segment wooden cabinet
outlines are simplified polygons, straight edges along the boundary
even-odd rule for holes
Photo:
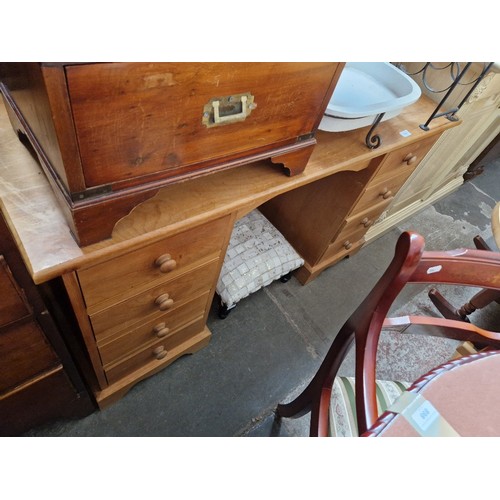
[[[371,241],[382,235],[396,225],[460,187],[464,181],[463,175],[471,164],[486,147],[500,133],[500,66],[496,63],[463,105],[457,114],[462,121],[462,126],[445,131],[428,152],[418,168],[413,171],[391,203],[366,235],[366,240]],[[438,89],[446,88],[450,83],[446,70],[429,75],[429,84]],[[459,92],[452,93],[451,101],[447,103],[448,109],[459,104],[469,89],[468,85],[460,86]],[[483,63],[474,63],[464,80],[471,81],[483,70]],[[414,78],[421,85],[423,92],[437,103],[444,96],[427,91],[418,77]],[[422,63],[403,63],[411,73],[422,67]],[[432,121],[430,127],[435,127]]]
[[[118,397],[143,375],[165,367],[183,354],[192,353],[209,343],[210,333],[206,327],[206,320],[223,260],[225,248],[229,239],[233,218],[226,216],[188,230],[174,234],[133,251],[113,253],[112,257],[89,266],[84,266],[65,278],[75,310],[79,312],[79,319],[83,330],[87,332],[86,340],[92,355],[93,365],[103,390],[97,390],[97,401],[102,407]]]
[[[91,412],[94,407],[61,337],[54,321],[23,265],[11,235],[3,218],[0,213],[0,366],[0,435],[5,436],[18,435],[32,427],[59,417],[83,416]]]
[[[108,238],[115,223],[139,203],[154,195],[160,187],[169,183],[267,158],[284,165],[292,176],[304,170],[316,142],[315,133],[342,69],[343,63],[107,63],[65,64],[5,63],[0,66],[1,89],[15,130],[30,142],[53,186],[77,241],[83,246]]]

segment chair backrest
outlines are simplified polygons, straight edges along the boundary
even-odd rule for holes
[[[471,249],[458,249],[444,252],[424,251],[424,238],[416,233],[404,232],[398,240],[394,258],[382,277],[353,316],[364,316],[369,318],[367,327],[364,321],[357,325],[354,333],[356,342],[356,404],[360,434],[374,423],[377,417],[375,386],[376,353],[381,330],[384,326],[418,325],[425,326],[426,334],[462,340],[478,341],[495,347],[500,348],[500,334],[479,328],[468,323],[427,316],[408,316],[392,319],[386,317],[393,302],[407,283],[425,283],[467,286],[500,290],[500,253]],[[373,313],[369,310],[373,306]]]
[[[398,239],[393,259],[379,281],[339,331],[317,373],[305,391],[293,403],[278,406],[278,413],[283,416],[292,416],[312,406],[311,435],[327,435],[329,403],[334,379],[343,360],[355,339],[355,386],[358,429],[360,435],[377,420],[376,386],[375,381],[377,348],[380,334],[384,325],[418,324],[428,327],[429,334],[462,340],[480,341],[500,349],[500,333],[483,330],[469,323],[428,316],[409,316],[393,319],[386,318],[390,308],[406,284],[415,283],[451,284],[500,290],[500,253],[471,249],[460,249],[442,252],[424,251],[424,238],[417,233],[405,232]]]

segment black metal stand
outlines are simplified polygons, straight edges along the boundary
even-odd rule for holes
[[[438,94],[445,92],[444,96],[426,122],[419,127],[425,131],[430,130],[429,125],[431,121],[439,117],[445,116],[449,121],[458,121],[456,114],[462,106],[469,98],[494,63],[483,63],[483,68],[480,74],[472,80],[464,83],[464,77],[468,71],[472,63],[468,62],[461,70],[460,63],[455,62],[451,62],[441,67],[437,67],[435,63],[427,62],[419,70],[412,73],[407,72],[403,66],[399,64],[394,64],[400,69],[410,76],[414,77],[421,74],[422,83],[426,89],[430,92]],[[442,89],[435,89],[429,82],[429,76],[428,74],[430,70],[437,71],[442,71],[449,70],[451,82],[450,85]],[[457,106],[445,111],[439,111],[446,108],[446,103],[458,85],[465,86],[471,86],[466,95]]]
[[[377,115],[374,121],[372,126],[367,134],[365,142],[368,148],[375,149],[379,147],[382,141],[378,134],[372,135],[374,131],[383,118],[386,112],[384,112]]]
[[[474,91],[493,64],[494,63],[483,63],[483,69],[480,74],[474,79],[465,83],[463,81],[464,76],[469,69],[472,63],[466,63],[462,70],[460,68],[460,63],[451,62],[440,68],[436,67],[434,63],[426,62],[422,68],[413,73],[408,73],[402,65],[398,63],[392,63],[411,77],[421,74],[423,84],[428,91],[435,93],[447,92],[444,96],[426,122],[419,127],[425,131],[430,131],[429,125],[431,121],[439,117],[445,116],[449,121],[458,121],[456,114]],[[448,87],[438,90],[433,88],[429,83],[427,74],[430,69],[439,71],[449,69],[450,73],[451,83]],[[439,111],[444,108],[446,103],[458,85],[466,86],[471,85],[470,89],[459,105],[452,108],[446,111]],[[385,113],[380,113],[376,117],[366,137],[365,142],[368,148],[375,149],[379,147],[382,142],[381,137],[377,134],[374,135],[374,131],[382,120]]]

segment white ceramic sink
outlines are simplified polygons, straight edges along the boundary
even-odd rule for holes
[[[352,62],[346,63],[319,127],[320,130],[335,132],[351,130],[371,125],[379,113],[385,113],[382,121],[392,118],[399,114],[403,108],[416,102],[421,94],[421,89],[410,77],[390,63],[384,62]]]

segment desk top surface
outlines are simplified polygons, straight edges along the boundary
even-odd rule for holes
[[[379,125],[376,132],[382,137],[382,146],[372,151],[364,144],[368,128],[339,133],[317,132],[318,143],[304,172],[293,177],[287,177],[279,165],[272,165],[268,162],[256,162],[161,188],[155,196],[138,206],[116,224],[111,238],[84,248],[78,246],[71,234],[54,195],[42,169],[18,139],[10,124],[4,106],[0,103],[0,206],[35,283],[40,283],[81,267],[104,260],[117,251],[127,251],[169,235],[233,212],[239,217],[275,196],[343,170],[359,170],[365,167],[369,159],[381,155],[435,133],[439,133],[458,124],[441,117],[432,122],[430,133],[419,128],[419,124],[424,123],[433,111],[436,104],[423,96],[417,103],[409,107],[400,115]]]

